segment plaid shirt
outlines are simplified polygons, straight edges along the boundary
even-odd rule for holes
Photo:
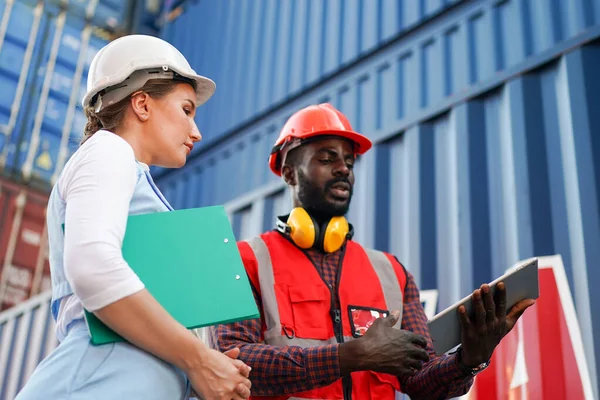
[[[240,346],[241,353],[239,358],[251,367],[252,393],[258,396],[274,396],[301,392],[331,384],[341,378],[339,365],[337,344],[308,348],[292,346],[278,347],[262,344],[262,320],[250,320],[226,325],[220,325],[210,330],[210,343],[222,352]],[[456,355],[436,356],[433,347],[427,326],[427,319],[422,306],[418,289],[412,275],[408,273],[404,298],[401,328],[424,336],[428,341],[427,351],[430,355],[430,359],[419,372],[412,376],[400,379],[402,390],[413,399],[443,399],[461,396],[468,392],[473,382],[473,376],[466,376],[458,367]],[[329,254],[325,254],[311,248],[307,253],[327,283],[336,290],[336,274],[340,264],[341,251]],[[254,295],[262,315],[262,303],[260,293],[253,285]]]

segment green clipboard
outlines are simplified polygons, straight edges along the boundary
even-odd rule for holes
[[[207,207],[129,216],[122,247],[123,257],[145,285],[147,289],[175,320],[190,329],[257,318],[259,314],[227,214],[222,206]],[[101,322],[94,314],[84,310],[85,319],[89,329],[92,344],[97,345],[123,341],[124,339]]]

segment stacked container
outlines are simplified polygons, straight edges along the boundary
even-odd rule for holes
[[[86,121],[80,102],[85,90],[87,74],[91,61],[100,48],[116,37],[132,32],[157,35],[162,0],[0,0],[0,311],[6,310],[0,314],[0,400],[13,399],[35,367],[57,344],[49,305],[50,283],[45,217],[49,191],[68,159],[78,147]]]
[[[0,174],[3,179],[0,184],[0,300],[2,309],[18,303],[46,287],[43,275],[48,268],[45,254],[45,210],[48,193],[65,163],[77,148],[82,137],[86,121],[80,102],[85,90],[87,74],[91,61],[98,50],[112,39],[130,31],[133,25],[142,33],[155,34],[157,29],[152,23],[160,11],[160,1],[74,0],[68,1],[0,0]]]
[[[20,303],[31,296],[50,288],[50,281],[45,221],[47,198],[46,194],[40,194],[21,186],[13,184],[7,181],[0,181],[0,260],[2,260],[2,274],[0,278],[0,298],[3,302],[0,306],[2,310]]]

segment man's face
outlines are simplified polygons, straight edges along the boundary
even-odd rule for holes
[[[297,168],[298,199],[305,209],[329,216],[341,216],[346,214],[349,208],[355,179],[353,170],[355,159],[352,143],[346,140],[334,138],[321,140],[303,145],[299,150],[303,152],[298,161]]]

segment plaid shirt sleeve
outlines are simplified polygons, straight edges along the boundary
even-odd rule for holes
[[[251,367],[252,394],[259,396],[276,396],[301,392],[331,384],[340,378],[337,345],[330,345],[308,348],[292,346],[279,347],[267,345],[263,343],[261,331],[262,321],[262,304],[256,290],[252,287],[255,298],[261,312],[261,320],[251,320],[225,325],[220,325],[210,329],[210,338],[211,346],[223,352],[235,347],[240,347],[240,354],[239,359]]]
[[[423,399],[444,399],[458,397],[468,392],[473,382],[473,376],[466,376],[459,368],[457,359],[455,354],[449,355],[436,356],[427,326],[427,319],[422,306],[418,289],[413,276],[407,271],[407,281],[405,292],[401,328],[423,336],[428,340],[427,350],[430,355],[430,361],[424,364],[422,369],[414,375],[406,378],[399,378],[403,392],[409,395],[412,400]]]
[[[277,347],[264,344],[261,332],[263,323],[261,296],[252,284],[253,293],[261,314],[261,318],[225,325],[220,325],[210,329],[210,340],[212,347],[224,352],[234,347],[240,347],[240,359],[251,367],[252,393],[258,396],[275,396],[302,392],[331,384],[340,378],[337,344],[304,349],[293,346]],[[441,399],[458,397],[468,392],[473,382],[473,377],[464,375],[459,369],[455,355],[436,357],[427,326],[427,319],[420,301],[419,291],[412,275],[407,272],[407,283],[404,297],[403,316],[401,325],[402,329],[410,330],[425,337],[429,344],[427,350],[430,355],[430,361],[424,365],[421,371],[411,377],[400,379],[402,390],[414,400],[423,399]]]

